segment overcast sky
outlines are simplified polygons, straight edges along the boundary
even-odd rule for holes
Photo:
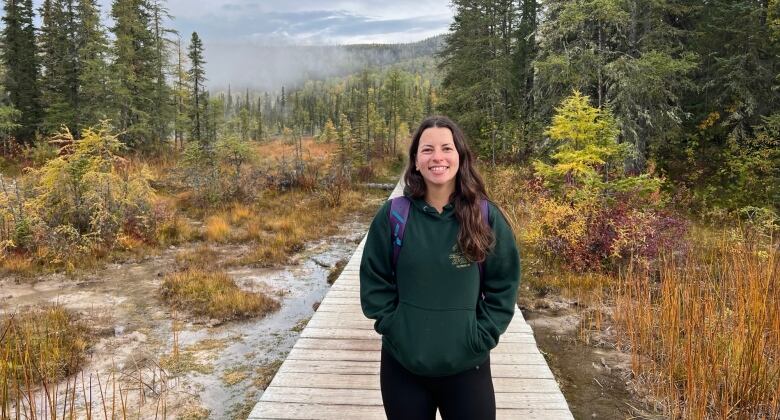
[[[445,32],[450,24],[452,13],[448,0],[379,0],[357,1],[329,0],[211,0],[194,6],[192,0],[170,0],[167,4],[175,20],[173,27],[189,35],[194,29],[207,41],[223,43],[244,42],[261,43],[274,42],[285,42],[309,44],[387,43],[415,41]]]
[[[448,31],[453,14],[448,0],[377,0],[357,1],[335,0],[212,0],[204,1],[182,0],[168,0],[166,4],[174,20],[168,25],[180,32],[183,39],[188,41],[193,31],[197,31],[204,41],[207,76],[216,84],[236,79],[239,75],[230,74],[231,69],[226,60],[233,62],[246,56],[253,46],[288,44],[319,45],[328,44],[379,43],[396,43],[416,41]],[[110,10],[111,0],[99,0],[106,25]],[[35,0],[36,8],[40,6],[43,0]]]

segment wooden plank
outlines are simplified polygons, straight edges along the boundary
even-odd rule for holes
[[[381,349],[381,340],[339,340],[323,339],[299,338],[294,347],[294,349],[299,349],[340,350],[351,350],[378,351]]]
[[[307,325],[307,327],[322,328],[340,327],[343,328],[369,329],[373,330],[374,320],[363,317],[365,316],[355,317],[344,317],[338,313],[330,312],[318,312],[312,318]],[[532,334],[531,328],[526,324],[515,323],[515,325],[510,325],[505,334],[514,333],[521,333]]]
[[[347,374],[372,374],[379,375],[380,363],[377,361],[327,361],[327,363],[321,361],[299,360],[288,360],[284,361],[278,372],[289,373],[324,373]]]
[[[337,388],[344,389],[379,389],[379,376],[374,374],[339,374],[301,373],[287,372],[275,376],[270,386],[295,387],[305,384],[309,387],[325,389]],[[536,378],[532,379],[522,378],[512,378],[494,377],[493,381],[496,392],[544,393],[559,393],[558,385],[553,378]]]
[[[573,420],[573,417],[568,409],[558,410],[516,409],[498,409],[496,415],[496,420],[516,420],[520,419],[525,420]]]
[[[321,312],[312,317],[308,322],[306,328],[327,329],[333,328],[344,329],[349,329],[374,331],[374,320],[368,319],[361,317],[346,317],[338,312]],[[527,331],[515,329],[512,331],[508,331],[499,338],[499,342],[507,342],[535,343],[535,340],[532,342],[533,337],[531,331]],[[517,338],[522,338],[521,340],[507,339],[515,336],[509,334],[518,334]],[[526,337],[522,337],[523,333]],[[378,336],[379,334],[374,332]]]
[[[381,391],[377,389],[325,389],[306,387],[276,387],[263,392],[263,401],[270,401],[284,403],[322,404],[331,405],[342,405],[375,406],[382,407],[382,400]],[[503,393],[499,392],[495,394],[497,409],[523,409],[546,410],[564,410],[568,408],[566,401],[560,394],[528,393]]]
[[[289,373],[323,373],[342,374],[346,375],[353,374],[379,374],[380,364],[378,361],[351,361],[331,360],[327,361],[315,360],[298,360],[288,359],[283,364],[278,371],[277,375]],[[553,375],[547,366],[542,364],[516,365],[507,365],[491,363],[491,371],[493,377],[534,379],[532,378],[548,379],[552,379]]]
[[[331,303],[325,304],[323,303],[318,307],[317,312],[336,312],[353,315],[354,316],[364,316],[360,304],[337,304]]]
[[[361,329],[339,328],[319,328],[307,327],[301,332],[300,337],[305,338],[327,338],[334,339],[338,338],[349,339],[355,339],[378,340],[381,338],[373,329]]]
[[[261,403],[257,404],[250,414],[249,419],[328,419],[385,420],[386,416],[382,407],[374,406],[336,405],[294,403],[282,403],[270,401],[261,401]]]
[[[373,406],[377,407],[383,413],[381,392],[377,389],[329,389],[325,390],[317,388],[276,387],[267,389],[262,395],[263,401],[270,401],[284,403],[298,403],[340,405]]]
[[[318,360],[325,361],[329,360],[338,361],[380,361],[380,353],[376,351],[346,350],[324,350],[302,349],[293,348],[288,354],[287,359],[300,360]]]
[[[334,339],[299,338],[294,347],[295,350],[302,350],[306,349],[315,350],[351,350],[374,351],[378,352],[381,348],[381,340],[356,340]],[[498,361],[511,361],[511,364],[546,364],[544,359],[533,346],[526,345],[522,346],[515,343],[501,343],[491,351],[491,359],[494,364]]]

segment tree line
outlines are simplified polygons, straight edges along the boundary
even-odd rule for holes
[[[0,133],[6,153],[15,146],[32,146],[39,139],[57,133],[64,126],[78,139],[82,130],[108,119],[130,151],[159,151],[171,140],[180,149],[188,139],[206,146],[214,144],[220,135],[234,135],[242,140],[282,135],[287,128],[299,135],[318,135],[327,127],[338,127],[339,132],[354,137],[362,156],[369,158],[373,152],[395,151],[395,143],[422,115],[433,112],[435,99],[433,51],[441,44],[442,38],[436,37],[413,44],[379,46],[361,45],[342,47],[353,57],[350,66],[365,60],[366,70],[349,76],[305,83],[301,86],[283,87],[277,92],[242,91],[212,92],[207,87],[203,40],[194,32],[186,46],[178,33],[168,26],[172,18],[162,0],[114,0],[111,6],[112,27],[106,29],[100,21],[100,10],[96,0],[46,0],[40,8],[41,26],[36,29],[33,24],[35,11],[30,0],[5,0],[0,65]],[[369,70],[367,64],[385,65],[392,62],[395,66]]]
[[[780,205],[780,64],[780,3],[775,0],[760,0],[687,2],[679,0],[454,0],[455,17],[441,55],[443,76],[441,109],[461,122],[487,159],[527,162],[535,158],[549,158],[558,143],[544,133],[559,105],[576,90],[590,97],[595,107],[611,112],[619,128],[618,140],[631,146],[624,165],[635,174],[651,169],[690,189],[706,204],[735,208],[751,205]]]

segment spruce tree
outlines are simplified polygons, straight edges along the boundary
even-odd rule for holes
[[[536,84],[537,111],[542,119],[549,119],[556,104],[574,88],[593,97],[598,108],[611,108],[620,124],[622,141],[630,142],[634,147],[633,157],[627,162],[633,171],[643,171],[652,142],[661,142],[663,137],[677,128],[683,114],[678,95],[685,87],[686,76],[696,65],[695,57],[682,51],[680,45],[685,31],[674,26],[681,10],[668,7],[668,3],[649,0],[594,0],[571,2],[560,0],[547,1],[544,15],[548,18],[540,28],[541,36],[539,55],[537,62],[538,80]]]
[[[175,110],[174,125],[174,146],[180,149],[183,148],[184,144],[185,133],[191,132],[190,123],[190,108],[192,100],[191,94],[192,90],[189,73],[185,68],[186,62],[186,58],[181,43],[181,37],[177,37],[176,46],[176,63],[174,73],[174,84],[172,92]]]
[[[192,132],[192,139],[199,142],[205,148],[210,142],[211,137],[208,133],[212,130],[207,129],[204,119],[204,110],[208,103],[207,95],[204,84],[206,80],[204,67],[205,63],[203,56],[203,44],[197,32],[193,32],[191,38],[188,55],[191,67],[188,74],[191,82],[192,91],[192,107],[190,115],[190,119]]]
[[[41,79],[42,101],[45,107],[45,116],[41,130],[46,133],[53,133],[58,131],[61,126],[66,126],[77,139],[80,124],[79,101],[80,70],[77,40],[78,27],[77,16],[77,6],[74,0],[45,0],[40,10],[43,22],[41,27],[39,41],[42,72]]]
[[[170,123],[174,116],[175,111],[171,98],[172,93],[167,81],[171,69],[169,45],[173,42],[167,37],[171,34],[175,35],[176,31],[165,27],[166,21],[172,18],[163,1],[157,0],[151,0],[148,6],[150,15],[151,30],[153,37],[153,44],[154,56],[153,60],[154,74],[154,93],[150,123],[152,127],[152,141],[157,144],[161,144],[166,141],[170,133]]]
[[[115,37],[113,52],[114,60],[111,67],[113,79],[113,93],[117,108],[116,126],[121,132],[120,139],[133,148],[147,148],[151,146],[154,130],[152,123],[155,110],[156,87],[158,78],[157,53],[155,46],[155,35],[151,29],[151,18],[148,3],[144,0],[114,0],[112,7],[112,17],[114,21],[113,33]]]
[[[111,76],[108,62],[109,46],[105,30],[100,21],[100,8],[95,0],[79,0],[77,7],[77,19],[79,24],[77,29],[76,40],[79,71],[79,92],[77,99],[79,129],[96,125],[102,120],[109,119],[115,115],[115,110],[112,106],[112,93],[110,84]]]
[[[5,88],[8,92],[11,104],[19,113],[18,126],[14,132],[17,141],[21,143],[32,144],[42,121],[43,113],[40,100],[39,79],[39,67],[33,22],[34,13],[32,4],[32,0],[5,0],[4,7],[2,42],[3,47],[0,56],[6,69],[4,82]]]

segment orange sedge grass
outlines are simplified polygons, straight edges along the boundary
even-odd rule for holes
[[[641,269],[629,269],[622,273],[621,280],[613,291],[616,308],[613,318],[624,333],[619,344],[632,352],[632,369],[662,402],[672,418],[780,418],[780,295],[780,261],[776,244],[762,245],[731,239],[725,235],[714,244],[700,245],[683,260],[668,255],[663,257],[657,274]]]

